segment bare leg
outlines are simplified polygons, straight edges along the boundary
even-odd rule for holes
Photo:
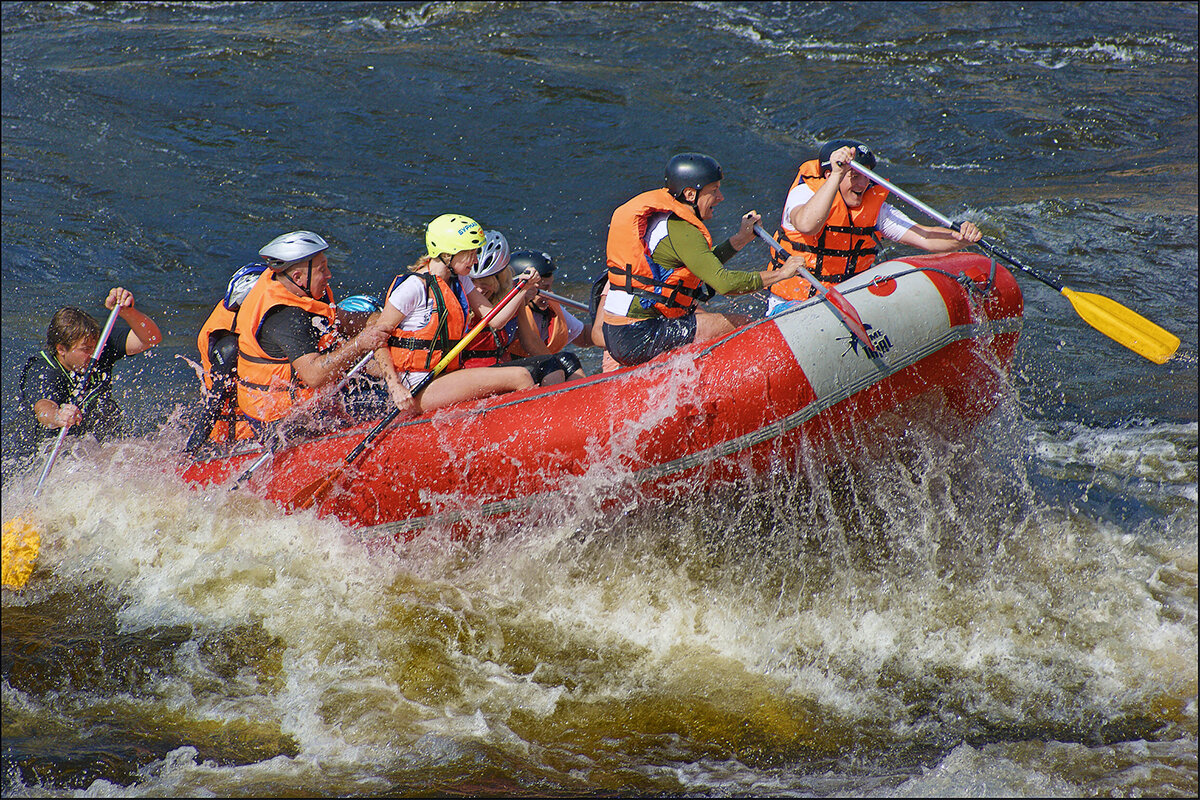
[[[730,313],[696,311],[697,331],[695,341],[705,341],[726,335],[742,325],[746,324],[752,319],[745,315]]]
[[[417,398],[418,413],[422,413],[460,402],[475,400],[489,396],[529,388],[534,385],[532,378],[527,370],[521,367],[490,367],[482,368],[461,369],[438,376]]]

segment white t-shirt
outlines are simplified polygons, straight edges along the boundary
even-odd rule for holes
[[[885,202],[881,208],[876,224],[877,229],[881,236],[892,241],[899,241],[901,236],[916,224],[905,215]],[[795,209],[807,203],[815,194],[805,182],[801,182],[791,189],[786,199],[780,225],[790,231],[794,232],[789,219]]]
[[[567,343],[570,344],[583,332],[585,325],[565,308],[561,308],[564,320],[567,326]],[[590,344],[590,338],[588,343]]]
[[[404,315],[400,325],[401,331],[416,331],[424,327],[431,319],[436,308],[436,303],[429,295],[425,281],[419,277],[413,276],[402,281],[388,297],[387,302]],[[409,390],[427,375],[427,371],[407,373],[401,378]],[[469,296],[474,289],[473,283],[469,277],[459,276],[459,282],[465,296]],[[451,298],[445,298],[448,303]]]

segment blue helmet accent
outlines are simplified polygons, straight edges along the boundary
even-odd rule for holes
[[[376,298],[372,296],[359,294],[347,297],[336,304],[339,309],[350,312],[359,312],[372,313],[382,310],[382,303]]]
[[[265,263],[255,262],[242,267],[235,272],[229,281],[223,301],[225,307],[230,311],[238,309],[257,281],[262,272],[269,268]]]

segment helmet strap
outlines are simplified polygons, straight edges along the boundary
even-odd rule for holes
[[[289,271],[286,270],[281,273],[281,277],[285,278],[297,288],[302,290],[305,294],[311,298],[316,299],[311,293],[312,266],[313,258],[309,258],[307,264],[308,271],[307,276],[307,285],[303,286],[296,282],[291,276]]]

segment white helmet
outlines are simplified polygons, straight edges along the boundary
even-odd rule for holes
[[[470,272],[470,278],[479,278],[493,275],[504,269],[509,264],[509,246],[506,239],[500,232],[488,229],[485,233],[485,241],[479,253],[477,262]]]
[[[272,270],[279,271],[311,257],[327,249],[329,244],[320,236],[308,231],[301,230],[284,234],[272,240],[259,251],[259,255],[265,259]]]

